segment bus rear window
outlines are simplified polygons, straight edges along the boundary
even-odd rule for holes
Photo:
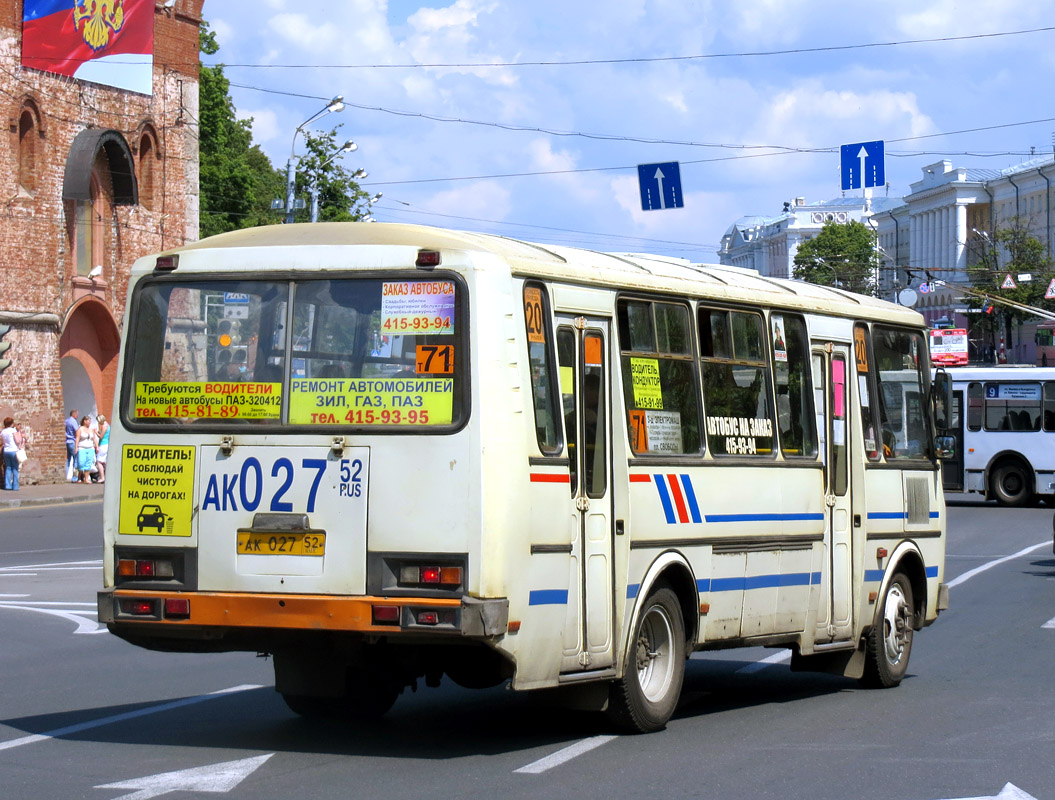
[[[130,422],[212,422],[221,425],[234,419],[263,424],[406,429],[454,425],[464,417],[465,334],[460,308],[460,290],[455,282],[432,275],[426,280],[346,279],[272,282],[248,281],[157,282],[142,286],[134,301],[137,336],[132,348],[132,381],[125,409]]]
[[[282,400],[283,344],[276,331],[281,330],[281,317],[288,291],[284,284],[258,281],[226,281],[189,284],[157,283],[146,285],[135,296],[135,337],[132,346],[132,376],[127,405],[127,418],[137,422],[174,422],[243,420],[260,424],[279,422]]]
[[[301,282],[296,285],[291,336],[291,370],[289,422],[295,425],[346,425],[372,427],[409,426],[448,426],[460,419],[462,411],[460,388],[465,350],[458,344],[465,341],[462,321],[457,318],[457,285],[451,280],[430,278],[426,280],[371,280],[355,279]]]

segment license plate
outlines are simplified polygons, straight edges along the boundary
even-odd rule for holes
[[[325,533],[317,532],[288,532],[278,533],[239,531],[237,541],[237,554],[254,555],[278,555],[323,556],[325,552]]]

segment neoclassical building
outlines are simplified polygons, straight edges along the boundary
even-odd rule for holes
[[[967,311],[963,293],[955,290],[956,285],[970,286],[968,268],[976,265],[990,247],[995,232],[1017,220],[1055,254],[1055,220],[1052,207],[1055,202],[1055,158],[1046,155],[1003,170],[956,167],[947,159],[923,167],[921,180],[910,184],[910,192],[902,198],[840,198],[807,205],[801,198],[785,205],[784,213],[771,217],[743,217],[731,225],[718,248],[721,263],[752,268],[766,275],[790,276],[798,244],[816,234],[827,219],[863,221],[875,229],[883,263],[879,281],[881,295],[891,300],[912,303],[931,324],[944,320],[970,330],[976,315]],[[1010,341],[1004,343],[1008,361],[1033,364],[1035,324],[1026,323],[1015,330]],[[983,352],[982,343],[975,341],[978,357]]]

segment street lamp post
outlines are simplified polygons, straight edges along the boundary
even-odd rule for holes
[[[343,153],[355,151],[357,148],[356,142],[349,140],[317,167],[315,176],[312,182],[311,193],[311,204],[310,221],[314,223],[318,222],[318,207],[319,181],[322,169],[327,165],[335,158]]]
[[[287,186],[285,223],[294,223],[295,166],[295,144],[297,136],[306,127],[328,113],[341,111],[345,108],[342,95],[336,96],[321,110],[297,127],[294,133],[291,148],[291,153],[287,165]]]

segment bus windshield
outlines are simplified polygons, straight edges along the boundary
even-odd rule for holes
[[[127,420],[139,423],[221,423],[235,419],[261,425],[334,425],[379,428],[395,426],[452,426],[464,416],[464,332],[460,323],[458,283],[430,276],[427,280],[340,279],[300,281],[217,280],[188,282],[159,281],[143,284],[133,302],[136,335],[129,358],[132,375],[124,407]]]

